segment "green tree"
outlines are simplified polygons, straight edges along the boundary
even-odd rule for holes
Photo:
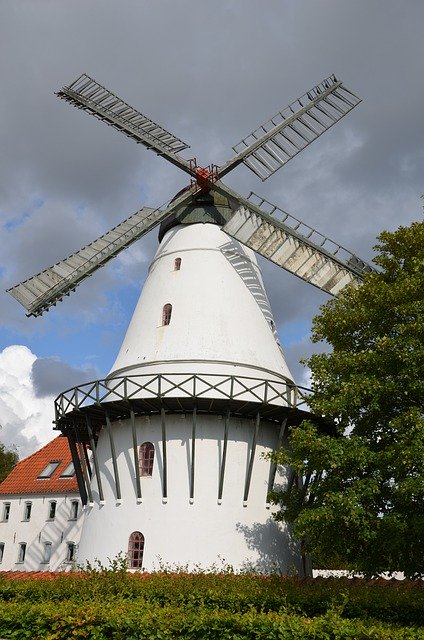
[[[395,233],[383,232],[378,238],[376,263],[380,268],[379,273],[369,274],[360,288],[346,288],[339,297],[326,303],[313,323],[313,342],[326,341],[333,349],[328,353],[315,354],[306,362],[312,371],[312,395],[309,402],[312,413],[325,418],[330,427],[326,430],[309,421],[290,431],[290,451],[279,451],[274,458],[277,462],[291,465],[298,479],[287,492],[273,493],[273,500],[282,507],[276,518],[293,523],[295,535],[303,540],[304,548],[321,567],[350,569],[372,575],[385,571],[403,571],[409,577],[424,576],[424,223],[415,223],[408,227],[400,227]]]
[[[18,461],[18,455],[15,451],[7,449],[4,445],[0,443],[0,482],[4,480],[8,474],[12,471]]]

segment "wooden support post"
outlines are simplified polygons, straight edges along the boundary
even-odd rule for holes
[[[230,417],[230,411],[228,410],[225,418],[224,427],[224,431],[223,446],[221,464],[219,479],[218,496],[218,502],[222,502],[223,489],[225,473],[225,469],[227,453],[228,438],[228,434]]]
[[[194,492],[195,470],[195,456],[196,434],[196,428],[197,408],[194,406],[192,416],[192,435],[191,450],[190,473],[190,502],[194,502]]]
[[[134,466],[135,470],[136,488],[137,499],[141,500],[142,496],[139,463],[138,447],[135,421],[135,417],[134,412],[131,408],[130,415],[132,433],[133,451]]]
[[[166,500],[167,498],[167,462],[166,439],[166,428],[165,411],[163,407],[161,409],[162,440],[162,447],[163,469],[163,483],[162,481],[163,499]]]
[[[114,474],[116,493],[116,499],[121,501],[121,490],[120,483],[119,474],[116,455],[115,445],[112,431],[110,419],[107,411],[105,410],[106,425],[108,433],[110,445]]]
[[[246,477],[245,487],[243,501],[244,506],[247,506],[247,502],[249,493],[253,466],[256,447],[256,442],[259,428],[260,424],[260,415],[258,411],[256,418],[251,448],[251,453],[248,466]]]
[[[86,416],[86,424],[90,442],[93,457],[93,461],[95,470],[96,481],[99,495],[99,501],[102,502],[104,501],[104,497],[99,468],[97,452],[92,429],[91,426],[90,420],[88,416]]]

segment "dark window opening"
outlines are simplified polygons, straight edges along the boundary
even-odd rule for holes
[[[7,522],[9,520],[10,514],[11,503],[4,503],[3,514],[3,521]]]
[[[162,325],[165,326],[169,325],[171,320],[172,310],[172,305],[168,303],[169,304],[164,305],[163,309],[162,318]]]
[[[55,518],[56,512],[56,503],[55,501],[51,501],[49,504],[49,508],[48,517],[51,521],[52,520]]]
[[[2,562],[4,553],[4,549],[5,545],[4,543],[0,543],[0,563]]]
[[[153,471],[154,457],[154,445],[150,442],[144,442],[139,448],[139,467],[141,476],[152,476]]]
[[[32,504],[31,502],[27,502],[25,503],[24,512],[24,518],[22,518],[26,521],[29,521],[31,517]]]
[[[129,540],[128,557],[130,568],[137,569],[141,569],[142,567],[143,556],[144,548],[144,535],[140,532],[136,531],[131,534]]]
[[[174,264],[174,270],[177,271],[181,269],[181,257],[180,259],[179,257],[175,259]]]
[[[72,562],[75,560],[76,552],[76,546],[74,542],[68,542],[67,545],[67,550],[66,561],[68,562]]]
[[[78,516],[79,504],[77,500],[73,500],[71,503],[71,512],[70,519],[72,520],[76,520]]]

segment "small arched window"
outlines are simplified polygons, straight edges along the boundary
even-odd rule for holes
[[[162,318],[162,325],[165,326],[169,325],[171,320],[172,310],[172,305],[168,303],[164,305],[163,309]]]
[[[181,258],[179,257],[177,257],[174,262],[174,270],[177,271],[181,269]]]
[[[153,471],[154,457],[154,445],[150,442],[144,442],[139,448],[139,468],[141,476],[152,476]]]
[[[137,569],[141,569],[142,567],[144,547],[144,535],[140,532],[136,531],[132,532],[129,538],[128,555],[129,564],[130,568]]]

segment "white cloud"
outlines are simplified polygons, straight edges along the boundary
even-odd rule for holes
[[[35,391],[31,373],[33,364],[37,358],[26,346],[18,345],[12,345],[0,352],[0,424],[2,428],[0,432],[0,441],[9,448],[15,446],[21,459],[35,451],[35,450],[55,437],[52,421],[54,417],[54,396],[37,397]]]

